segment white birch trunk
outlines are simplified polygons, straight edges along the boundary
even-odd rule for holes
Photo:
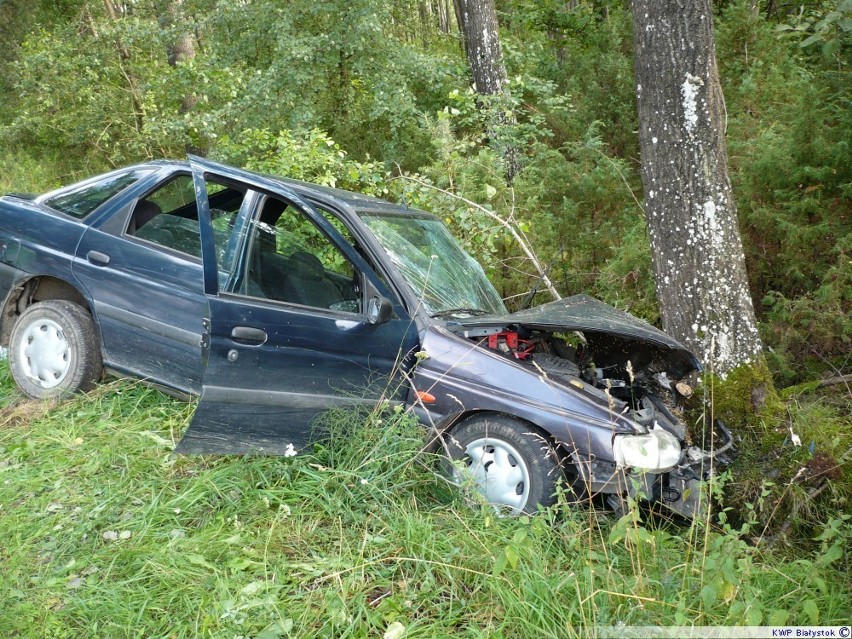
[[[726,112],[716,64],[712,13],[709,0],[633,0],[634,45],[645,209],[652,247],[657,291],[664,329],[692,349],[708,368],[724,377],[730,371],[761,356],[762,352],[747,276],[735,205],[728,176],[725,138]]]

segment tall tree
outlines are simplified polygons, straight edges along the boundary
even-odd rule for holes
[[[485,103],[493,109],[488,133],[491,142],[502,155],[506,163],[507,180],[511,182],[518,170],[518,152],[514,144],[505,141],[501,131],[507,125],[515,123],[509,107],[510,98],[506,68],[503,60],[499,35],[499,28],[494,0],[456,0],[456,11],[474,84],[475,91],[486,98]]]
[[[726,112],[716,63],[711,0],[632,0],[642,177],[647,221],[651,240],[657,290],[664,329],[690,347],[708,367],[723,377],[739,366],[762,363],[762,349],[749,290],[735,204],[728,175],[725,138]],[[752,403],[762,405],[763,399],[757,391]]]
[[[183,0],[165,0],[160,7],[160,24],[170,34],[166,47],[169,65],[173,67],[191,62],[196,56],[195,39],[190,23],[187,21],[183,5]],[[187,89],[186,93],[180,98],[179,115],[184,115],[192,111],[197,102],[197,97],[192,90]],[[184,147],[187,153],[204,155],[207,150],[188,140]]]

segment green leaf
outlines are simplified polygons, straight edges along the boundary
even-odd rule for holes
[[[507,546],[504,551],[506,558],[508,563],[511,568],[516,568],[519,560],[519,556],[516,550],[511,546]]]
[[[836,52],[838,48],[838,40],[835,38],[827,41],[823,44],[822,51],[823,55],[828,58],[832,57]]]
[[[843,549],[840,543],[835,542],[826,552],[820,559],[820,563],[826,565],[830,564],[839,559],[843,556]]]
[[[813,625],[817,625],[819,621],[819,610],[817,605],[815,601],[810,599],[804,601],[803,605],[803,609],[804,613],[808,616],[811,624]]]
[[[785,610],[777,609],[773,609],[768,616],[767,624],[770,626],[782,626],[786,625],[789,614],[789,612]]]
[[[752,626],[760,626],[763,619],[763,612],[758,605],[751,605],[746,612],[746,621],[747,625]]]
[[[712,582],[705,585],[701,590],[701,596],[705,609],[711,609],[717,601],[719,592],[717,585],[713,582]]]
[[[745,604],[741,601],[738,600],[733,602],[730,607],[729,612],[729,616],[732,618],[740,618],[743,614],[744,609],[745,611]]]
[[[292,630],[294,626],[293,620],[288,618],[283,620],[276,621],[270,624],[257,635],[257,639],[276,639],[279,637],[289,634]]]
[[[485,188],[486,196],[489,200],[494,198],[496,196],[497,192],[496,188],[486,183]]]
[[[505,553],[500,553],[495,561],[494,566],[492,573],[494,576],[498,576],[504,571],[507,564],[507,558]]]
[[[225,564],[227,568],[236,571],[242,571],[255,564],[255,562],[247,558],[243,557],[236,557],[231,559]]]
[[[210,569],[211,570],[215,570],[215,567],[206,560],[202,555],[198,554],[189,553],[183,556],[189,563],[198,566]]]

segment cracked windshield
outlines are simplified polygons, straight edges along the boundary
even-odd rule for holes
[[[505,313],[506,309],[498,292],[486,277],[481,265],[461,248],[442,222],[430,216],[395,215],[363,213],[360,215],[424,305],[429,314],[435,317],[467,317],[479,315]]]

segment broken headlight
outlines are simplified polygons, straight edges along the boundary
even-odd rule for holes
[[[661,428],[655,428],[647,434],[639,435],[616,435],[613,440],[614,457],[618,466],[635,468],[642,471],[658,473],[669,471],[677,465],[681,456],[681,446],[675,436]]]

